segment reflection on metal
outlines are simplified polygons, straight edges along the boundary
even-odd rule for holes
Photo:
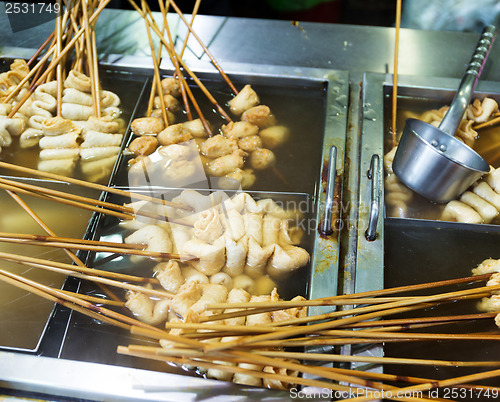
[[[330,149],[330,153],[328,167],[328,172],[326,192],[326,196],[325,209],[324,216],[320,224],[320,230],[321,234],[326,235],[330,235],[333,233],[332,224],[333,209],[334,205],[336,171],[337,149],[334,145]]]
[[[367,173],[368,179],[372,180],[371,181],[371,196],[369,218],[368,227],[365,233],[366,239],[369,241],[373,241],[377,238],[377,234],[376,230],[379,217],[380,203],[380,159],[378,155],[373,155],[371,160],[370,167],[369,171]]]

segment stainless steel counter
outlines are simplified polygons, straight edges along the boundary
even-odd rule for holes
[[[278,21],[198,16],[193,26],[222,67],[237,63],[322,68],[348,71],[350,79],[350,95],[348,113],[348,126],[344,172],[344,204],[348,206],[345,229],[341,232],[340,277],[340,292],[351,293],[360,289],[351,278],[355,278],[357,258],[358,234],[366,228],[358,228],[360,177],[360,167],[362,91],[363,76],[365,72],[389,74],[393,71],[394,28],[304,23],[293,25],[288,21]],[[112,377],[103,384],[97,373],[102,369],[101,365],[89,366],[83,363],[64,362],[56,365],[52,359],[18,355],[0,351],[0,386],[97,399],[136,400],[185,400],[198,398],[200,389],[206,389],[206,384],[191,378],[180,390],[177,386],[164,392],[148,394],[144,389],[153,389],[157,383],[175,384],[174,375],[156,373],[158,378],[147,377],[147,372],[113,367],[106,371]],[[399,74],[410,76],[445,77],[460,78],[477,41],[478,34],[422,31],[403,29],[400,38]],[[97,23],[99,53],[103,55],[138,56],[148,56],[149,52],[144,24],[137,13],[129,11],[105,10]],[[28,58],[54,28],[52,22],[13,34],[5,11],[5,5],[0,3],[0,54],[9,53],[9,47],[15,47],[17,52],[24,52]],[[237,387],[213,382],[214,390],[205,396],[209,399],[225,395],[228,400],[263,400],[262,394],[256,395],[247,390],[243,392]],[[500,46],[494,46],[482,78],[489,81],[500,81]],[[56,376],[69,372],[73,374],[63,380],[70,383],[77,378],[86,378],[88,382],[85,387],[75,385],[74,391],[69,391],[67,385],[53,386]],[[191,38],[186,58],[194,63],[209,60],[196,42]],[[184,38],[186,31],[176,16],[170,15],[170,21],[178,38]],[[284,400],[289,394],[269,392],[268,399]],[[369,253],[383,253],[383,247],[370,247]],[[379,286],[376,281],[371,285]],[[33,379],[27,382],[27,376]]]

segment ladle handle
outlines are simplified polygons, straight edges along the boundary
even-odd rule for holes
[[[454,136],[457,129],[469,103],[484,66],[497,33],[495,26],[491,25],[485,28],[482,33],[473,55],[455,96],[448,111],[444,117],[439,127],[444,133]]]

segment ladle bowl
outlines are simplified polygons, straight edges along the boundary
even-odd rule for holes
[[[404,184],[417,193],[437,203],[446,203],[464,192],[484,174],[489,171],[489,165],[479,154],[455,137],[451,136],[432,125],[416,119],[407,119],[405,127],[393,163],[393,170],[400,179],[404,177]]]
[[[445,203],[458,197],[471,185],[483,175],[489,171],[488,163],[472,149],[454,136],[468,106],[496,35],[496,27],[489,26],[484,29],[470,62],[448,111],[438,128],[429,124],[415,119],[408,119],[396,151],[392,167],[394,172],[403,183],[409,188],[432,201],[439,203]]]

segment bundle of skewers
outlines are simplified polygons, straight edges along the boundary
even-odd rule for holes
[[[193,20],[188,21],[174,1],[159,2],[164,27],[159,27],[145,1],[139,5],[130,0],[132,5],[144,19],[151,49],[154,73],[146,116],[134,120],[131,125],[133,133],[137,136],[129,145],[128,150],[135,157],[130,161],[132,173],[142,174],[146,170],[150,172],[161,170],[162,180],[170,180],[173,185],[196,176],[196,164],[201,165],[208,176],[219,178],[218,185],[223,188],[250,188],[256,180],[255,171],[271,170],[281,181],[286,182],[283,176],[276,168],[276,156],[272,150],[286,142],[289,136],[289,129],[282,125],[278,125],[275,117],[268,106],[260,104],[259,96],[249,84],[239,91],[192,28]],[[234,121],[197,76],[187,65],[183,59],[183,54],[187,44],[188,36],[184,41],[183,47],[180,53],[176,52],[171,32],[167,20],[168,5],[172,7],[186,25],[189,33],[198,41],[227,85],[234,96],[228,103],[230,113],[240,121]],[[188,83],[188,79],[193,81],[212,105],[224,122],[217,132],[206,118]],[[161,78],[159,65],[164,47],[175,71],[174,77]],[[187,121],[177,122],[181,105]],[[160,40],[159,49],[155,50],[153,42],[153,35],[157,35]]]
[[[500,376],[500,361],[450,361],[437,359],[351,356],[322,352],[325,347],[348,345],[365,345],[413,342],[500,341],[498,330],[487,333],[425,332],[426,328],[450,327],[471,321],[491,320],[500,326],[500,306],[498,302],[500,266],[500,260],[486,260],[473,270],[474,276],[436,282],[309,300],[299,296],[289,301],[281,300],[275,289],[268,295],[252,296],[244,290],[236,288],[227,293],[225,298],[217,299],[201,290],[198,295],[174,294],[158,287],[159,278],[147,278],[85,268],[81,262],[73,265],[0,252],[0,258],[36,268],[51,270],[142,295],[151,302],[154,310],[164,309],[176,315],[175,319],[153,325],[141,321],[141,315],[131,316],[122,312],[123,307],[131,307],[120,298],[111,299],[84,295],[48,287],[0,269],[0,280],[21,288],[80,312],[99,321],[110,324],[157,342],[157,346],[134,344],[117,348],[119,353],[203,369],[206,377],[255,386],[283,389],[300,386],[318,387],[351,396],[348,400],[365,401],[378,399],[381,395],[390,400],[426,400],[426,394],[416,394],[444,387],[466,389],[472,392],[498,395],[499,387],[475,384],[479,381]],[[0,240],[74,249],[85,249],[134,255],[141,245],[86,241],[56,237],[47,227],[48,237],[0,233]],[[346,362],[376,365],[400,365],[465,368],[476,372],[447,379],[410,377],[333,367],[329,364]],[[476,303],[487,312],[441,316],[429,315],[411,318],[394,318],[390,316],[426,310],[459,301]],[[307,308],[319,306],[330,311],[308,316]],[[465,289],[441,292],[435,289],[463,285]],[[177,255],[163,256],[172,260],[179,259]],[[159,254],[144,254],[157,259]],[[417,296],[412,294],[417,291],[427,293]],[[409,398],[410,393],[422,396]]]
[[[0,92],[0,142],[4,154],[15,141],[14,151],[30,148],[38,149],[38,169],[68,176],[74,175],[77,168],[87,180],[100,181],[108,177],[120,150],[125,125],[120,116],[120,98],[114,93],[103,89],[100,84],[95,31],[96,20],[109,1],[71,0],[62,5],[60,1],[54,30],[29,61],[15,60],[7,72],[0,74],[2,84]]]
[[[148,278],[88,268],[69,250],[79,249],[162,258],[169,261],[179,260],[182,256],[143,251],[144,245],[88,241],[57,237],[38,216],[37,222],[47,231],[47,236],[1,233],[0,240],[9,242],[65,248],[76,264],[68,264],[0,252],[1,259],[36,268],[49,270],[91,281],[106,287],[113,287],[140,295],[151,316],[163,309],[176,317],[152,325],[141,321],[147,315],[134,309],[133,303],[125,302],[125,297],[102,298],[77,294],[49,287],[4,270],[0,271],[0,279],[106,323],[118,326],[139,335],[158,341],[158,346],[131,345],[120,347],[118,351],[126,354],[205,369],[205,376],[250,385],[286,389],[298,385],[320,387],[340,392],[356,392],[358,400],[373,400],[373,390],[396,396],[397,391],[426,391],[441,387],[465,387],[475,392],[483,391],[497,392],[498,388],[475,384],[476,381],[500,376],[499,361],[451,361],[428,359],[351,356],[315,352],[315,348],[345,345],[364,345],[426,341],[499,341],[498,330],[491,333],[447,333],[425,332],[420,329],[454,325],[473,320],[495,320],[498,326],[500,309],[498,302],[500,261],[487,259],[473,271],[474,276],[450,280],[305,301],[301,295],[289,301],[282,301],[275,289],[268,295],[251,295],[243,289],[235,288],[216,299],[213,290],[221,286],[210,287],[199,284],[187,284],[188,292],[173,293],[161,288],[159,277]],[[327,367],[324,362],[361,362],[379,365],[415,365],[477,369],[478,372],[444,380],[411,377],[403,379],[395,375]],[[479,307],[487,312],[446,316],[427,316],[416,318],[390,318],[394,315],[433,308],[439,305],[467,300],[480,301]],[[407,293],[466,283],[466,289],[416,296]],[[186,210],[187,206],[132,193],[125,194],[133,199],[145,197],[148,201]],[[9,192],[33,218],[37,215],[15,194],[23,188],[14,186]],[[89,186],[110,192],[123,191],[73,179],[67,179],[75,184]],[[332,311],[307,316],[307,309],[313,306],[332,307]],[[116,310],[125,307],[135,311],[133,316]],[[23,168],[1,163],[2,167],[27,171]],[[122,209],[119,205],[107,204],[106,209]],[[35,171],[28,172],[46,177],[54,175]],[[398,384],[402,381],[410,382],[402,387]],[[305,353],[296,348],[307,348]]]

